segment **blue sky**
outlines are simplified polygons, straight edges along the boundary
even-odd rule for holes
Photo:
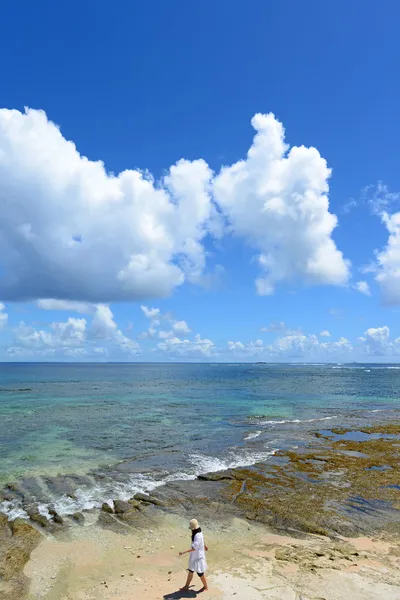
[[[400,354],[400,186],[398,171],[400,42],[397,31],[400,9],[396,1],[278,2],[220,0],[216,2],[75,2],[9,2],[2,15],[0,42],[1,70],[0,153],[0,360],[137,360],[398,361]]]

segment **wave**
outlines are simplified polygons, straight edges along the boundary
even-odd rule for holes
[[[260,430],[252,433],[250,433],[243,439],[246,441],[248,441],[256,438],[260,436],[263,432],[263,430]]]
[[[277,449],[273,449],[268,451],[236,453],[234,452],[229,453],[225,459],[198,454],[194,454],[189,457],[196,469],[196,476],[205,473],[218,472],[241,467],[250,466],[263,461],[267,460],[276,453]]]
[[[239,467],[250,466],[258,462],[263,462],[274,454],[276,450],[261,452],[253,452],[247,449],[232,449],[226,453],[226,458],[222,460],[215,457],[199,454],[191,454],[188,458],[189,464],[180,471],[158,473],[158,478],[148,474],[135,474],[130,476],[127,482],[119,482],[110,480],[107,484],[98,483],[90,487],[77,489],[72,497],[65,495],[51,498],[46,502],[38,503],[38,512],[50,520],[49,508],[50,504],[61,516],[68,516],[78,512],[100,508],[104,502],[112,504],[113,499],[127,500],[137,493],[150,493],[159,487],[171,482],[194,480],[201,474],[226,470]],[[18,517],[29,519],[21,499],[0,502],[0,511],[8,516],[10,521]]]
[[[331,416],[308,419],[296,419],[274,420],[262,420],[258,421],[258,425],[274,425],[292,423],[296,424],[301,423],[309,423],[329,420],[338,418],[337,414]],[[264,417],[254,417],[256,419],[260,419]]]

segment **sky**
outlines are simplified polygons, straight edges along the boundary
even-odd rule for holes
[[[23,0],[3,6],[0,32],[0,361],[21,361],[400,362],[400,185],[398,164],[400,69],[399,4],[393,0],[277,1],[204,0],[200,4],[179,0],[56,2]]]

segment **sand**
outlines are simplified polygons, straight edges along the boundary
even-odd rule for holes
[[[94,521],[83,527],[73,527],[60,539],[48,537],[34,550],[24,572],[30,579],[29,600],[157,600],[165,598],[207,598],[211,600],[342,600],[346,598],[353,600],[400,600],[400,542],[389,538],[361,538],[335,541],[319,536],[305,536],[301,539],[271,532],[266,527],[235,518],[225,523],[208,523],[204,531],[209,550],[207,557],[209,565],[209,591],[198,594],[201,584],[196,575],[190,592],[178,593],[186,578],[187,556],[179,558],[179,550],[186,550],[190,544],[187,520],[160,512],[155,518],[150,529],[133,529],[125,535],[101,528]]]

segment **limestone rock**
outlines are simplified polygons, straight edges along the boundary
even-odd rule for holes
[[[132,510],[133,506],[129,503],[121,500],[114,500],[114,512],[117,514],[123,514]]]
[[[102,511],[106,513],[113,514],[113,508],[107,503],[103,503],[101,509]]]
[[[133,498],[133,499],[144,503],[156,505],[154,506],[163,506],[166,504],[159,499],[154,496],[153,496],[146,494],[140,493],[136,493]]]
[[[78,523],[78,524],[83,525],[85,521],[84,515],[82,513],[78,512],[77,512],[72,515],[72,519]]]

